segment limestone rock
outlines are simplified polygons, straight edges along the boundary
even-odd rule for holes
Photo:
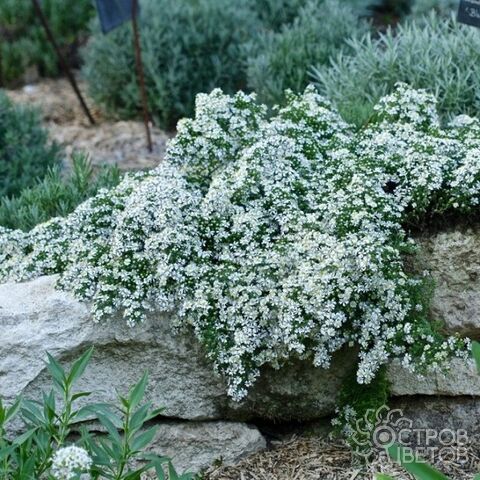
[[[169,417],[193,420],[244,419],[264,417],[279,419],[311,420],[333,413],[337,393],[343,378],[354,362],[352,352],[340,353],[331,369],[327,370],[313,368],[309,362],[297,362],[278,371],[268,370],[258,382],[247,401],[237,404],[228,398],[224,381],[214,373],[213,368],[207,361],[197,341],[188,335],[173,334],[170,330],[168,317],[159,315],[153,316],[135,328],[128,327],[123,319],[115,319],[99,324],[92,321],[89,312],[89,306],[80,302],[67,293],[55,290],[55,277],[42,277],[26,283],[0,285],[0,327],[2,334],[0,345],[0,395],[10,402],[20,392],[29,398],[38,398],[40,391],[51,387],[44,363],[46,350],[66,366],[90,345],[95,345],[95,351],[90,365],[78,384],[78,390],[95,392],[90,401],[111,402],[116,401],[116,390],[124,392],[137,381],[145,370],[149,371],[148,399],[157,407],[165,407],[164,414]]]
[[[182,472],[188,471],[196,473],[218,462],[228,466],[243,457],[266,448],[266,441],[257,428],[242,423],[215,421],[213,422],[167,422],[160,425],[151,446],[146,450],[152,453],[169,456],[177,471]]]
[[[480,228],[470,228],[465,230],[457,229],[428,236],[418,239],[421,249],[419,263],[431,273],[436,284],[431,309],[433,317],[444,321],[448,331],[459,333],[466,336],[480,338]]]
[[[391,384],[391,392],[393,396],[429,395],[452,396],[480,396],[480,376],[473,361],[465,362],[460,359],[453,359],[445,372],[438,372],[430,373],[425,376],[419,376],[408,371],[401,367],[396,360],[389,367],[388,373]]]

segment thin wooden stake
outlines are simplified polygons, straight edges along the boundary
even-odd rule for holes
[[[138,6],[137,4],[138,0],[132,0],[132,23],[134,38],[134,42],[136,65],[138,79],[141,95],[143,113],[143,117],[147,139],[147,144],[149,152],[153,151],[151,135],[149,124],[149,117],[147,96],[141,52],[140,41],[137,20],[137,12]]]
[[[52,45],[58,57],[62,70],[67,77],[83,109],[91,124],[94,125],[95,121],[89,110],[79,89],[75,79],[67,64],[50,28],[47,20],[39,4],[38,0],[32,0],[34,8],[42,24],[48,39]]]

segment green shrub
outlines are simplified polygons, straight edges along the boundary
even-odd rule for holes
[[[351,35],[361,35],[367,31],[367,23],[359,19],[359,10],[351,7],[350,2],[341,3],[336,0],[310,0],[299,10],[298,15],[292,23],[284,25],[279,32],[267,31],[250,43],[247,72],[248,86],[258,94],[260,100],[270,105],[281,103],[286,89],[290,89],[296,92],[302,91],[309,82],[308,68],[313,64],[319,65],[327,63],[331,55],[337,52],[346,45],[346,39]]]
[[[59,149],[57,145],[48,143],[47,132],[41,127],[37,113],[28,107],[14,105],[0,90],[0,197],[17,195],[23,189],[34,185],[37,181],[45,176],[49,168],[59,165]]]
[[[395,31],[391,29],[378,37],[373,34],[368,34],[362,39],[353,39],[349,42],[351,53],[340,53],[330,66],[317,66],[313,71],[320,91],[333,100],[345,118],[360,125],[367,121],[373,111],[373,107],[380,97],[392,91],[396,82],[400,81],[405,82],[415,88],[424,88],[437,95],[439,112],[444,117],[462,113],[476,116],[479,112],[480,100],[478,93],[478,79],[480,75],[480,64],[477,60],[480,49],[480,36],[477,30],[457,23],[453,18],[442,18],[432,12],[428,17],[409,21],[402,25]]]
[[[411,16],[417,16],[424,15],[429,13],[433,10],[440,14],[445,16],[449,16],[457,7],[458,9],[459,0],[415,0],[411,8]]]
[[[83,375],[94,349],[90,349],[73,363],[70,371],[66,371],[52,356],[48,355],[47,368],[52,378],[52,390],[44,392],[41,399],[27,400],[19,397],[12,405],[6,406],[0,401],[0,479],[5,480],[31,480],[35,479],[70,480],[92,479],[139,480],[143,472],[154,471],[159,480],[165,479],[163,465],[169,466],[170,480],[190,480],[194,477],[190,473],[178,476],[168,458],[146,453],[145,449],[152,441],[157,428],[148,426],[147,422],[160,414],[161,410],[151,409],[151,403],[143,402],[147,381],[147,373],[126,395],[118,396],[118,406],[88,403],[82,407],[78,407],[78,400],[89,396],[93,392],[80,392],[75,389],[76,382]],[[106,433],[97,438],[83,428],[81,439],[73,444],[71,435],[81,422],[92,417],[100,422]],[[7,433],[8,424],[19,419],[24,423],[24,433],[12,438]],[[137,466],[142,461],[144,466]]]
[[[233,92],[245,87],[244,59],[240,47],[257,29],[258,21],[247,2],[232,2],[228,0],[200,0],[193,2],[179,2],[175,0],[146,0],[141,3],[140,21],[144,63],[150,110],[156,122],[164,128],[171,128],[179,118],[192,113],[196,92],[210,92],[214,87],[220,87],[227,92]],[[123,118],[136,116],[141,108],[136,75],[131,26],[126,24],[105,36],[97,30],[86,48],[84,73],[93,99],[111,113]]]
[[[252,9],[255,11],[263,25],[266,29],[275,31],[280,29],[283,25],[288,24],[293,21],[298,14],[300,9],[304,7],[309,0],[251,0]]]
[[[49,43],[33,8],[31,0],[1,0],[0,5],[0,85],[7,85],[18,79],[26,69],[32,66],[36,66],[42,75],[56,75],[58,71],[58,63],[56,55]],[[78,47],[79,39],[87,30],[89,20],[94,12],[93,5],[90,0],[42,0],[41,5],[56,39],[68,59],[75,57],[75,48]]]
[[[57,216],[65,216],[70,213],[81,203],[97,193],[99,189],[115,186],[119,182],[120,174],[118,169],[110,167],[103,167],[99,172],[95,172],[87,158],[81,155],[74,155],[72,174],[64,178],[58,166],[50,169],[45,177],[33,186],[23,189],[17,196],[0,198],[0,225],[12,229],[30,230],[36,225]]]

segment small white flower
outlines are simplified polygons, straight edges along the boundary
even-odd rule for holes
[[[88,480],[90,477],[88,473],[90,471],[92,464],[92,460],[88,454],[87,451],[82,448],[73,445],[59,449],[54,455],[52,460],[51,475],[57,480],[69,480],[76,479],[78,474],[82,474],[81,479],[84,480]]]

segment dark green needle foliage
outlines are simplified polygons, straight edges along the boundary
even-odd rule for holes
[[[53,49],[47,40],[45,33],[35,13],[31,0],[1,0],[0,5],[0,85],[11,85],[18,82],[28,68],[33,67],[42,75],[52,76],[59,73],[58,59]],[[89,21],[94,12],[92,0],[41,0],[41,6],[56,40],[65,56],[71,63],[75,64],[77,49],[87,35]]]
[[[4,93],[0,91],[0,197],[17,195],[22,190],[36,184],[38,180],[44,177],[50,169],[59,165],[59,156],[60,150],[58,146],[48,141],[46,130],[41,127],[37,113],[30,108],[13,104]]]
[[[14,198],[6,197],[0,198],[0,226],[12,229],[30,230],[38,224],[57,216],[65,216],[70,213],[81,203],[97,193],[102,188],[109,188],[117,185],[120,179],[120,171],[115,167],[105,167],[95,170],[85,155],[74,153],[72,171],[64,175],[58,166],[52,167],[47,173],[45,177],[34,185],[24,189]]]

